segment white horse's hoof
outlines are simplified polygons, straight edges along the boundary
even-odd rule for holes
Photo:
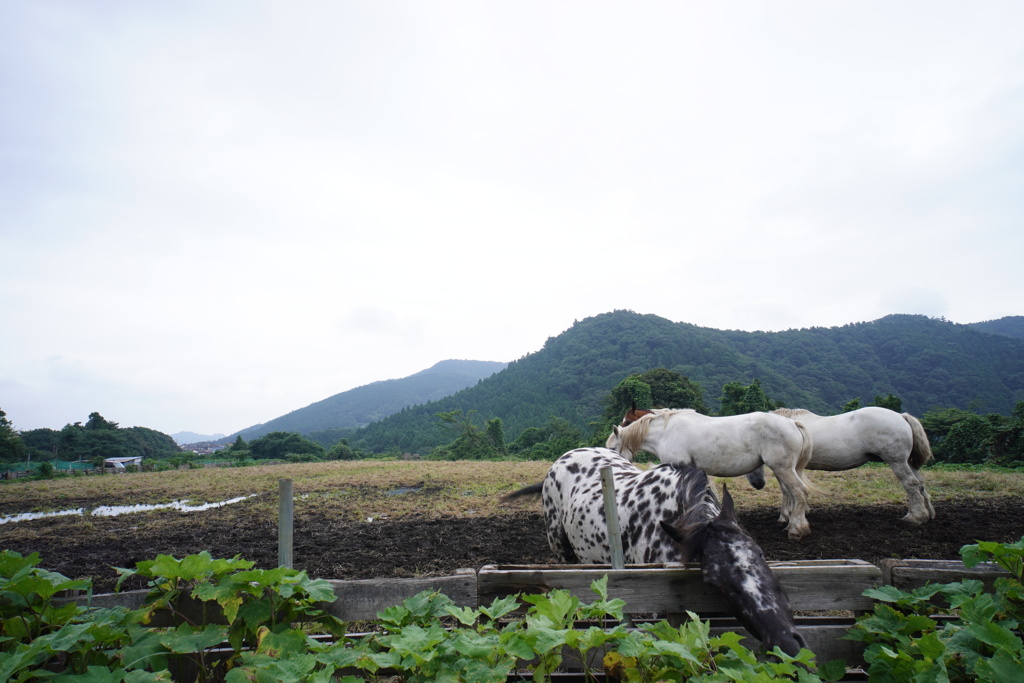
[[[913,516],[909,513],[900,519],[907,524],[922,525],[927,522],[932,518],[926,514],[922,516]]]

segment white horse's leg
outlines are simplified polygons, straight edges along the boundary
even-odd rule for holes
[[[781,480],[779,481],[782,497],[782,502],[780,508],[780,515],[777,521],[781,524],[789,523],[794,505],[794,501],[788,486],[783,486]]]
[[[914,524],[923,524],[933,518],[935,513],[931,503],[930,496],[926,490],[923,477],[918,470],[914,470],[905,459],[899,461],[893,460],[888,462],[893,472],[906,491],[908,497],[909,511],[902,519],[906,522]]]
[[[935,519],[935,511],[929,493],[926,488],[923,474],[920,469],[912,469],[912,471],[918,479],[920,484],[920,489],[923,495],[926,506],[929,512],[929,519]]]
[[[808,508],[806,484],[790,463],[789,467],[772,467],[774,473],[783,493],[782,514],[788,516],[788,537],[792,540],[800,539],[810,533],[810,526],[806,519],[806,513]]]
[[[791,468],[796,479],[799,483],[798,489],[803,492],[803,511],[807,509],[806,497],[807,493],[812,487],[805,477],[805,469],[811,459],[813,448],[813,441],[810,433],[802,422],[794,420],[792,424],[796,431],[795,435],[782,436],[781,450],[773,455],[769,453],[772,462],[768,463],[776,473],[778,468]],[[794,510],[799,504],[799,499],[793,495],[793,487],[782,487],[780,479],[780,487],[783,492],[783,503],[780,512],[779,523],[791,522],[791,532]],[[763,463],[760,471],[763,479]]]

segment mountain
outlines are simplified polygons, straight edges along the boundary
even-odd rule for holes
[[[249,427],[222,439],[222,442],[233,441],[238,435],[248,441],[275,431],[297,432],[304,434],[323,431],[360,427],[393,414],[408,406],[427,403],[443,398],[471,386],[505,368],[508,364],[503,362],[465,360],[444,360],[429,368],[404,378],[379,381],[337,394],[264,423]]]
[[[185,431],[172,434],[171,437],[178,445],[208,442],[213,442],[218,440],[224,438],[224,434],[220,433],[212,435],[203,435],[192,432]]]
[[[834,327],[768,332],[723,331],[626,311],[616,311],[577,321],[568,331],[547,340],[542,349],[509,364],[506,369],[466,389],[428,404],[414,406],[346,434],[352,445],[363,450],[424,452],[455,437],[437,424],[436,413],[456,410],[473,411],[476,423],[500,416],[509,442],[528,427],[541,426],[552,417],[563,418],[587,433],[602,411],[602,401],[625,376],[661,366],[680,373],[701,384],[706,404],[716,411],[725,382],[749,383],[758,378],[768,396],[787,405],[832,414],[853,398],[869,404],[876,395],[894,394],[902,398],[904,410],[919,415],[935,407],[953,407],[1008,414],[1017,400],[1024,399],[1024,341],[1004,334],[918,315],[893,315],[874,321]]]
[[[1024,340],[1024,316],[1010,316],[999,319],[975,323],[970,323],[970,327],[995,334],[999,334]]]

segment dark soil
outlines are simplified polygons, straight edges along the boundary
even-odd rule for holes
[[[443,575],[459,568],[477,568],[486,564],[553,563],[546,544],[540,512],[534,511],[486,517],[405,518],[357,522],[307,513],[295,516],[294,565],[316,578],[341,579]],[[277,523],[246,513],[245,503],[200,513],[154,512],[106,518],[60,517],[0,525],[0,548],[41,555],[41,565],[72,578],[92,578],[95,592],[111,592],[118,576],[112,567],[130,567],[163,553],[180,557],[206,550],[216,557],[242,556],[262,568],[277,566]],[[769,560],[856,558],[876,563],[885,558],[958,559],[961,546],[981,540],[1005,542],[1018,540],[1024,533],[1024,500],[1013,498],[935,503],[937,519],[921,527],[902,523],[905,506],[814,505],[808,516],[813,533],[801,541],[790,541],[777,521],[778,509],[758,508],[739,511],[741,521],[762,547]]]

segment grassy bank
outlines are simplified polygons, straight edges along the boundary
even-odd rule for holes
[[[542,462],[355,461],[229,468],[218,468],[5,482],[0,486],[0,515],[103,505],[151,504],[182,500],[207,503],[256,494],[264,507],[276,506],[279,479],[292,479],[297,513],[308,503],[325,504],[337,513],[355,516],[379,514],[384,510],[392,517],[403,515],[497,514],[539,506],[537,502],[528,500],[509,506],[498,501],[503,494],[542,480],[550,464]],[[816,490],[810,496],[811,506],[841,503],[868,505],[905,502],[905,493],[887,466],[871,465],[844,472],[809,472],[809,477]],[[924,471],[928,489],[935,502],[1024,496],[1024,472],[1010,470],[929,468]],[[743,478],[717,480],[719,486],[726,481],[739,506],[778,506],[779,489],[771,476],[764,490],[755,492]],[[429,490],[430,496],[416,495]]]

